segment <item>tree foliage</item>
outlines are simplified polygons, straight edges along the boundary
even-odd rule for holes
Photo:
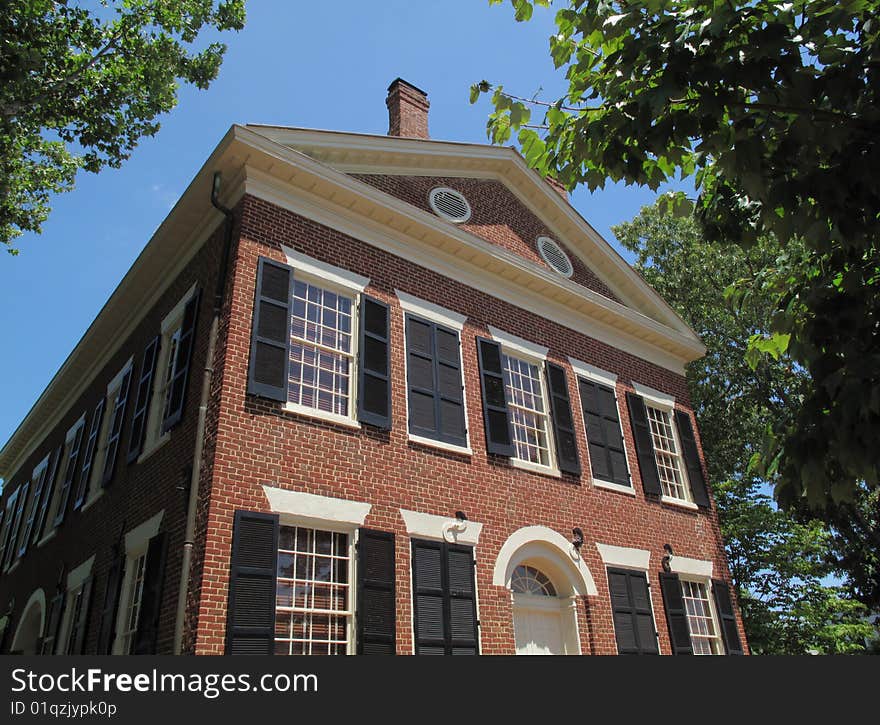
[[[759,291],[737,306],[724,297],[724,288],[744,275],[755,277],[776,264],[782,248],[771,238],[760,238],[748,249],[706,241],[698,224],[691,217],[678,217],[656,206],[644,208],[636,218],[612,228],[622,245],[636,254],[636,268],[701,336],[708,349],[706,356],[690,364],[686,371],[689,390],[698,422],[729,561],[752,651],[765,654],[842,653],[861,652],[872,628],[862,620],[869,607],[880,610],[876,546],[873,561],[870,556],[871,540],[880,536],[880,523],[871,512],[871,500],[859,498],[860,512],[868,518],[867,527],[856,532],[855,518],[841,516],[837,526],[826,526],[808,513],[780,510],[767,494],[768,484],[750,469],[749,460],[760,447],[766,426],[789,419],[809,376],[785,354],[761,357],[753,370],[746,357],[750,337],[767,333],[773,313],[766,292]],[[830,585],[828,576],[843,577],[843,584]]]
[[[78,168],[96,172],[106,166],[117,167],[128,157],[142,137],[154,134],[160,128],[156,118],[176,106],[179,80],[204,88],[217,76],[226,46],[214,41],[200,49],[194,46],[202,29],[229,30],[244,27],[244,0],[110,0],[99,3],[78,3],[71,0],[5,0],[0,13],[0,240],[14,253],[13,241],[25,231],[39,232],[50,211],[50,195],[72,189]]]
[[[880,429],[880,210],[880,109],[876,103],[880,77],[880,3],[863,0],[568,0],[556,14],[557,33],[549,39],[553,62],[566,73],[567,89],[563,96],[548,103],[527,101],[483,80],[471,88],[471,100],[490,93],[495,109],[487,123],[491,140],[506,144],[514,133],[529,164],[569,186],[602,187],[608,179],[656,188],[676,177],[693,175],[698,195],[693,209],[707,241],[749,248],[771,233],[782,245],[772,264],[738,291],[741,300],[756,292],[775,311],[765,332],[750,339],[750,361],[785,354],[807,374],[792,416],[776,420],[756,460],[777,483],[777,500],[796,507],[806,502],[818,510],[855,498],[861,485],[877,488]],[[549,0],[511,0],[518,20],[528,20],[535,5],[549,5]],[[544,118],[534,125],[531,112],[538,107]]]

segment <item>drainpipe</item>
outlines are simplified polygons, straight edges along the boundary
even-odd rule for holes
[[[173,651],[175,655],[181,654],[194,539],[200,472],[205,440],[206,417],[214,369],[213,365],[220,318],[223,306],[232,240],[234,213],[218,202],[221,180],[220,172],[214,173],[211,197],[211,204],[225,215],[225,238],[223,255],[214,298],[213,313],[209,333],[208,343],[197,422],[196,439],[191,477],[190,477],[186,525],[182,556],[182,563],[176,614]]]

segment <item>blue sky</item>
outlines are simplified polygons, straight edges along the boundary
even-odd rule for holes
[[[53,199],[53,212],[41,235],[27,235],[17,240],[20,256],[0,259],[0,339],[6,340],[0,362],[0,445],[5,443],[69,354],[159,224],[232,123],[263,123],[383,134],[387,132],[386,88],[398,75],[429,93],[431,137],[438,139],[486,143],[485,124],[490,108],[486,99],[473,106],[468,103],[469,85],[484,78],[503,85],[514,94],[551,100],[563,87],[563,79],[550,60],[547,41],[554,29],[551,12],[539,8],[529,23],[515,23],[509,4],[489,7],[488,0],[447,0],[443,3],[389,0],[378,3],[349,2],[300,3],[277,0],[249,0],[247,24],[242,32],[223,36],[229,47],[220,75],[207,92],[183,87],[178,107],[164,119],[156,137],[144,140],[123,168],[78,176],[76,190]],[[572,196],[572,203],[591,224],[613,244],[609,226],[631,218],[655,197],[648,189],[614,186],[592,195],[579,188]]]

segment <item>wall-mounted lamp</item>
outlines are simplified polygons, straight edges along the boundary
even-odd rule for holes
[[[663,545],[663,549],[666,553],[661,560],[662,567],[665,572],[671,572],[671,561],[674,554],[672,546],[667,543]]]
[[[467,515],[461,510],[455,512],[455,519],[449,521],[443,525],[442,532],[444,540],[450,543],[455,543],[456,539],[456,534],[464,532],[467,527]]]
[[[572,545],[575,549],[579,551],[584,542],[584,535],[582,529],[578,527],[574,527],[572,530],[573,539],[572,540]]]

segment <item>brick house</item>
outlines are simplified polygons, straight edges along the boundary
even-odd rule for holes
[[[742,653],[746,646],[682,369],[705,351],[697,337],[569,204],[564,192],[536,175],[513,149],[429,140],[427,94],[398,78],[388,89],[389,136],[261,126],[231,127],[0,454],[4,490],[0,510],[0,624],[4,653],[308,653],[487,654]]]

